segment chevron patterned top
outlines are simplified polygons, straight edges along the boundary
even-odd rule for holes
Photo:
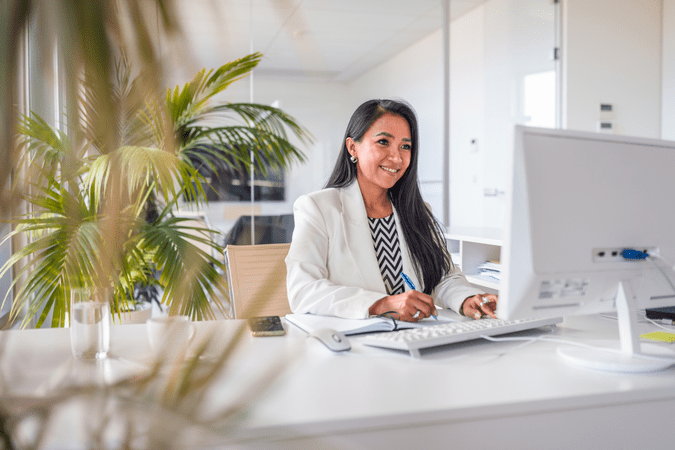
[[[402,268],[402,260],[399,241],[394,217],[393,213],[385,218],[369,218],[369,223],[374,245],[383,279],[388,295],[396,295],[404,292],[404,282],[401,276]]]

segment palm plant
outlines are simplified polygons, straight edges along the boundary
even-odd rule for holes
[[[64,326],[69,308],[70,291],[75,287],[106,286],[113,292],[112,309],[118,314],[133,302],[137,284],[157,284],[164,290],[162,302],[168,305],[170,314],[188,315],[194,319],[213,318],[215,307],[226,315],[228,308],[220,299],[227,298],[227,285],[222,275],[223,263],[211,255],[223,250],[211,236],[212,230],[187,224],[187,219],[173,216],[184,194],[198,205],[206,201],[200,167],[251,165],[250,149],[260,156],[254,159],[276,167],[285,167],[293,161],[302,159],[302,153],[289,140],[287,130],[304,143],[310,135],[291,117],[276,108],[255,104],[210,104],[210,100],[232,83],[249,74],[262,57],[257,53],[226,64],[214,71],[202,71],[182,88],[169,89],[163,102],[138,87],[146,84],[143,73],[132,80],[130,68],[123,57],[117,65],[117,77],[111,85],[112,99],[98,97],[92,81],[85,76],[79,102],[78,120],[82,145],[74,145],[68,134],[53,129],[42,119],[34,114],[23,118],[19,129],[22,147],[21,157],[29,169],[30,189],[25,198],[32,206],[32,212],[16,219],[15,233],[30,233],[33,238],[31,243],[17,251],[0,270],[0,275],[15,265],[20,266],[14,280],[27,277],[16,291],[10,320],[14,321],[26,306],[28,311],[22,325],[37,317],[37,327],[42,326],[51,313],[51,326]],[[115,127],[102,125],[101,108],[112,103],[115,113]],[[199,244],[208,246],[213,252],[201,250]]]

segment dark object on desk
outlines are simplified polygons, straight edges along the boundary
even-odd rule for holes
[[[294,218],[292,214],[284,215],[263,215],[255,216],[255,244],[290,243],[294,227]],[[230,245],[251,245],[251,216],[240,216],[237,220],[232,228],[225,237],[223,247]]]
[[[675,321],[675,306],[669,306],[671,307],[650,308],[646,309],[646,317],[653,320],[661,319],[665,319]]]
[[[351,345],[347,337],[342,332],[327,328],[323,328],[315,331],[308,336],[315,338],[325,345],[329,349],[335,352],[347,351],[351,349]]]
[[[279,316],[264,316],[260,317],[254,317],[248,320],[248,325],[252,336],[275,336],[284,335],[285,331],[281,322]]]

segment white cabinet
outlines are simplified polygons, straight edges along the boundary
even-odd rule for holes
[[[445,235],[448,247],[452,255],[454,263],[459,266],[469,282],[473,285],[482,289],[489,293],[498,293],[499,287],[499,282],[487,276],[478,274],[477,266],[488,261],[499,261],[502,242],[502,230],[495,228],[449,228]]]

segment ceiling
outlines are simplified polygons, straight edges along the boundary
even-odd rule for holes
[[[256,51],[263,52],[264,58],[256,70],[256,76],[295,77],[347,82],[389,58],[417,41],[442,27],[442,0],[179,0],[177,12],[190,53],[197,64],[207,68],[218,67],[226,62]],[[484,0],[451,0],[451,15],[454,19],[480,4]]]

